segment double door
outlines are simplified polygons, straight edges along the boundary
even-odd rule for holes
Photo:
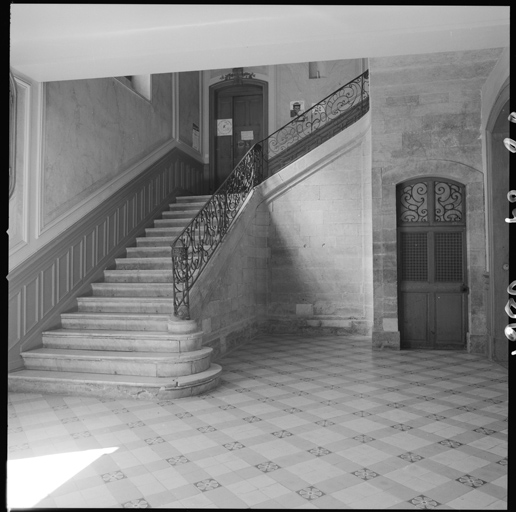
[[[263,95],[261,86],[244,85],[225,88],[217,92],[214,99],[214,118],[212,122],[212,143],[214,150],[212,155],[213,163],[214,189],[218,188],[225,180],[251,147],[264,138],[263,132],[264,122]]]
[[[466,278],[466,237],[464,211],[464,189],[459,184],[430,179],[402,185],[398,192],[398,295],[399,321],[402,348],[433,349],[464,349],[466,344],[466,329],[468,288]]]

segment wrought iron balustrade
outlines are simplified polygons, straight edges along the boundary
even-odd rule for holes
[[[224,237],[243,204],[252,190],[264,179],[312,149],[316,145],[360,119],[369,109],[369,75],[367,71],[343,86],[266,138],[253,146],[244,156],[229,176],[172,244],[172,268],[174,303],[174,315],[187,319],[190,319],[189,292]]]
[[[254,187],[263,180],[262,171],[263,167],[262,150],[260,144],[255,144],[246,154],[229,176],[172,244],[172,266],[174,302],[174,315],[189,319],[189,291],[206,265],[211,256],[219,245],[245,200]]]
[[[302,142],[308,143],[312,136],[320,134],[338,123],[339,127],[330,136],[346,128],[362,117],[369,109],[369,70],[365,72],[332,93],[318,103],[303,112],[287,124],[262,141],[270,175],[304,154]],[[308,150],[312,149],[311,144]],[[295,151],[288,151],[295,148]]]

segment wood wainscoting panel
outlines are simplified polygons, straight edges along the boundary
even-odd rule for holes
[[[90,292],[92,282],[102,281],[105,269],[114,265],[115,259],[125,254],[125,248],[133,243],[153,222],[174,201],[177,195],[202,195],[203,164],[178,148],[174,148],[162,158],[107,199],[94,210],[32,255],[11,271],[7,277],[9,285],[8,371],[15,371],[24,367],[19,352],[33,349],[41,345],[41,332],[59,326],[61,314],[76,307],[76,297]],[[188,187],[186,181],[185,164],[195,176],[188,181],[196,187]]]

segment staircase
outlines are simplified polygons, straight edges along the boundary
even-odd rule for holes
[[[77,298],[78,310],[61,314],[61,328],[42,333],[43,347],[21,353],[26,369],[9,374],[9,391],[30,393],[38,392],[118,398],[172,399],[196,395],[216,387],[220,382],[221,366],[211,363],[212,348],[202,346],[202,334],[194,321],[173,319],[173,291],[171,261],[171,244],[211,196],[177,197],[175,203],[154,222],[154,227],[146,229],[145,237],[136,238],[136,247],[128,247],[124,258],[116,258],[116,270],[104,270],[104,282],[92,283],[92,295]]]

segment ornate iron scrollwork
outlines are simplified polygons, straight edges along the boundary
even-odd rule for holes
[[[363,111],[357,112],[357,118],[350,119],[350,124],[363,115],[368,107],[369,91],[368,70],[361,75],[343,86],[295,118],[289,123],[272,134],[266,140],[267,158],[270,160],[286,149],[298,142],[315,131],[322,128],[335,119],[350,111],[355,107],[364,107]]]
[[[444,182],[435,182],[435,222],[459,222],[463,220],[463,202],[462,187],[452,183]]]
[[[345,126],[349,126],[364,115],[369,109],[369,93],[368,70],[361,75],[345,85],[302,114],[303,122],[299,116],[265,139],[251,147],[229,176],[172,244],[172,272],[175,315],[186,319],[190,318],[189,303],[189,292],[224,237],[248,196],[256,185],[262,182],[271,159],[306,136],[324,127],[341,116],[348,116]],[[242,68],[235,68],[232,73],[221,77],[222,80],[253,78],[254,74],[244,73]]]
[[[225,81],[233,80],[237,84],[242,84],[244,79],[252,79],[255,77],[255,73],[244,72],[242,67],[238,68],[233,68],[232,73],[229,73],[220,77],[220,80]]]
[[[262,145],[256,144],[245,155],[234,170],[200,211],[172,244],[172,258],[174,305],[174,314],[185,319],[189,319],[189,291],[197,279],[223,238],[247,197],[254,187],[262,181],[263,177],[262,170],[263,166]]]
[[[402,222],[428,222],[428,186],[426,182],[419,182],[404,186],[400,192],[399,201],[400,206],[399,219]]]

